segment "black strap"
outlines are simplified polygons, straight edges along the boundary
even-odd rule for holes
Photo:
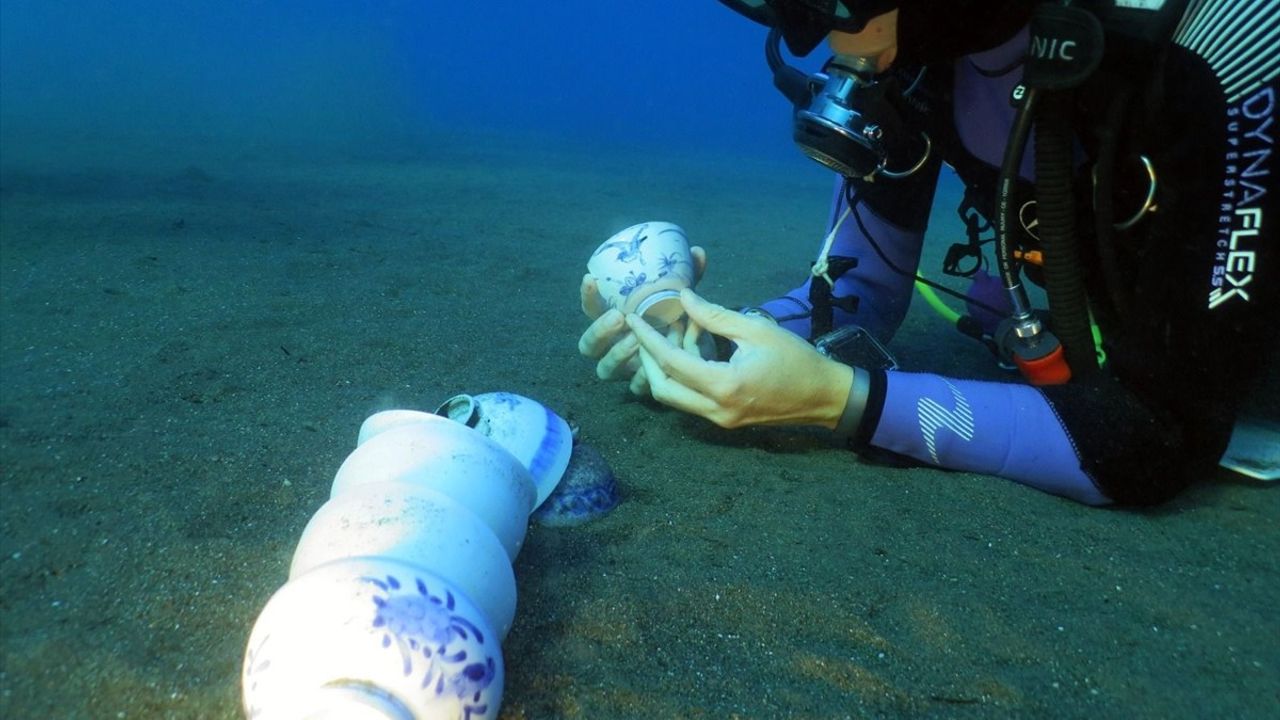
[[[835,256],[827,256],[828,271],[825,276],[815,276],[811,278],[808,298],[812,307],[810,319],[811,327],[810,342],[814,341],[832,330],[834,321],[834,309],[838,308],[847,313],[856,313],[860,299],[854,295],[836,297],[834,293],[834,283],[847,272],[858,265],[857,257]],[[827,283],[827,277],[831,278],[831,283]]]

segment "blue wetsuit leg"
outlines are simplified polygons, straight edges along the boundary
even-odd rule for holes
[[[834,310],[833,325],[837,328],[854,322],[886,344],[896,332],[906,314],[911,298],[914,278],[894,272],[873,249],[853,218],[849,217],[841,224],[829,255],[857,258],[859,264],[836,279],[834,293],[836,297],[853,296],[860,298],[856,313],[848,313],[838,308]],[[918,267],[925,231],[905,228],[884,219],[873,210],[862,204],[858,209],[865,226],[889,259],[898,267],[911,272]],[[779,320],[782,326],[805,338],[811,337],[809,291],[811,278],[781,297],[763,303],[760,307]],[[837,179],[832,202],[832,216],[827,228],[828,233],[847,207],[844,195],[844,179]]]

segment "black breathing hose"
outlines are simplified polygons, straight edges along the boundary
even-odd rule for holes
[[[1036,192],[1038,225],[1044,252],[1044,273],[1054,332],[1064,347],[1065,358],[1074,378],[1079,379],[1097,371],[1097,363],[1076,231],[1076,214],[1072,184],[1073,162],[1068,100],[1070,96],[1058,91],[1044,91],[1036,121]]]
[[[781,36],[778,30],[772,29],[766,37],[765,50],[766,60],[773,75],[774,86],[779,90],[796,106],[807,104],[811,98],[810,77],[802,71],[787,64],[782,56],[780,46]]]
[[[1014,202],[1014,192],[1018,178],[1027,140],[1030,132],[1038,91],[1032,88],[1027,88],[1016,113],[1002,160],[997,183],[997,201],[995,224],[997,247],[996,254],[999,273],[1005,288],[1010,290],[1019,286],[1018,263],[1014,256],[1013,231],[1018,222],[1018,210]]]

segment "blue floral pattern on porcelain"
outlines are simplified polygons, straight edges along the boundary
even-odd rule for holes
[[[669,222],[641,223],[620,233],[621,239],[605,241],[592,255],[589,265],[598,282],[610,287],[602,289],[602,295],[615,307],[640,291],[659,286],[671,294],[681,286],[691,286],[694,270],[687,251],[687,242],[683,230]],[[683,252],[671,251],[670,239],[665,235],[675,235],[683,247]],[[681,282],[672,282],[678,277]],[[655,288],[654,292],[664,291]]]
[[[459,612],[453,592],[446,586],[433,593],[423,578],[414,577],[406,583],[389,574],[379,578],[361,578],[382,591],[372,597],[375,610],[372,627],[382,631],[382,646],[399,652],[405,677],[421,675],[420,686],[437,697],[448,695],[462,700],[466,718],[483,717],[490,709],[482,699],[483,693],[496,679],[498,664],[493,654],[485,651],[478,655],[474,653],[475,646],[485,646],[487,640],[478,625]]]

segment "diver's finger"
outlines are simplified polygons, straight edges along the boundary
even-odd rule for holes
[[[752,336],[761,329],[760,323],[766,321],[737,312],[703,299],[692,290],[684,289],[681,293],[681,302],[691,323],[695,323],[705,330],[719,336],[741,343],[741,341]]]
[[[683,321],[676,321],[665,328],[664,333],[668,341],[677,347],[682,347],[683,339],[686,325]]]
[[[583,276],[580,287],[581,308],[586,315],[594,320],[603,314],[607,308],[606,304],[599,292],[597,280],[588,272]]]
[[[648,381],[649,391],[654,399],[672,408],[704,417],[708,417],[717,410],[716,404],[706,397],[665,374],[658,360],[643,345],[638,352]]]
[[[647,374],[644,369],[643,364],[637,353],[633,360],[640,365],[632,376],[629,385],[629,390],[634,396],[643,397],[650,395],[650,390],[647,378]]]
[[[599,378],[604,380],[619,379],[625,377],[630,362],[634,359],[638,347],[638,343],[633,333],[628,333],[618,341],[600,358],[597,364],[597,374]]]
[[[724,373],[730,372],[724,363],[714,363],[703,360],[699,354],[688,352],[669,341],[636,315],[627,315],[626,321],[636,337],[642,349],[646,351],[660,369],[663,376],[670,377],[680,384],[701,393],[712,387]],[[654,389],[655,369],[646,363],[645,367],[650,379],[650,386]]]
[[[701,279],[705,272],[707,261],[707,254],[705,249],[700,246],[690,246],[690,252],[694,273],[694,284],[696,285]]]
[[[695,322],[688,320],[685,324],[684,331],[681,335],[679,343],[682,348],[687,351],[702,357],[701,341],[704,334],[701,327]]]
[[[593,321],[579,338],[579,350],[582,355],[595,359],[602,358],[627,330],[621,311],[610,309]]]

